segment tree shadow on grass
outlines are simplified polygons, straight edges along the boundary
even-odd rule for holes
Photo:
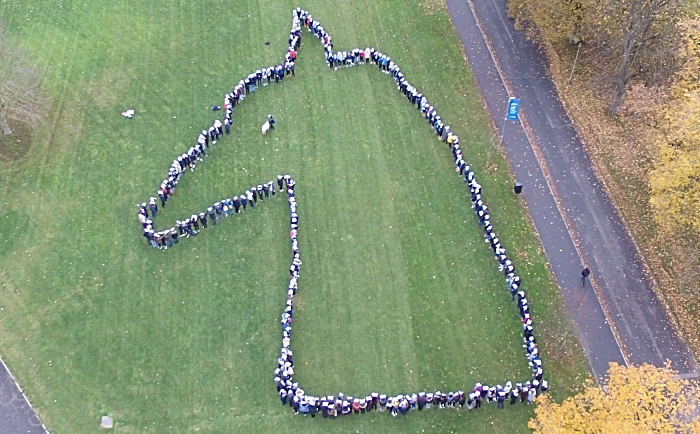
[[[17,161],[23,158],[28,153],[31,144],[32,130],[29,125],[19,122],[8,122],[14,134],[10,135],[5,135],[0,132],[0,162]]]

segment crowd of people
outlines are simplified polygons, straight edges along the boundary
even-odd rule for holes
[[[214,225],[230,215],[239,214],[248,207],[253,208],[260,201],[276,195],[276,191],[273,180],[265,183],[252,186],[244,192],[231,198],[225,198],[220,200],[198,213],[194,213],[190,217],[175,221],[175,226],[159,231],[154,231],[152,218],[156,218],[158,207],[155,197],[150,197],[149,202],[142,203],[137,214],[139,221],[143,228],[144,235],[148,240],[152,247],[165,250],[177,243],[181,237],[197,236],[202,229],[208,228],[209,224]],[[167,199],[174,191],[174,187],[179,179],[181,172],[174,177],[172,189],[167,186],[163,187],[167,192],[167,196],[163,190],[159,190],[161,201],[161,206],[165,206]],[[178,167],[183,172],[187,163],[178,156],[178,162],[183,161]]]
[[[327,418],[378,411],[405,415],[411,410],[458,408],[476,409],[487,403],[496,403],[497,408],[504,408],[507,401],[512,405],[517,402],[532,403],[536,396],[548,389],[534,331],[527,298],[521,279],[493,227],[488,206],[484,203],[482,189],[473,170],[466,162],[460,146],[459,137],[451,131],[425,96],[407,81],[398,65],[388,56],[370,47],[334,52],[331,35],[307,11],[297,8],[292,12],[292,27],[289,37],[289,47],[282,63],[255,71],[242,80],[224,98],[225,116],[223,124],[217,119],[199,135],[195,145],[174,160],[158,192],[162,208],[173,194],[182,175],[188,168],[193,172],[197,162],[203,161],[209,149],[225,134],[230,134],[233,109],[258,87],[295,75],[295,62],[304,27],[322,42],[328,67],[332,69],[370,63],[394,78],[398,89],[428,122],[439,140],[443,141],[453,154],[456,172],[463,178],[471,194],[471,203],[476,215],[477,224],[484,229],[484,240],[490,247],[504,277],[512,300],[516,301],[522,319],[524,352],[532,372],[532,380],[514,383],[510,381],[491,386],[477,382],[469,393],[462,390],[448,392],[424,391],[393,395],[377,392],[355,397],[340,393],[336,395],[318,396],[307,394],[294,379],[294,361],[291,343],[294,302],[302,265],[297,238],[299,227],[299,219],[294,189],[295,181],[288,175],[278,175],[276,180],[254,186],[238,196],[216,202],[204,211],[176,222],[174,227],[161,231],[153,231],[153,220],[159,211],[155,196],[139,206],[138,217],[144,231],[144,235],[154,248],[167,249],[181,237],[196,236],[200,230],[216,224],[229,215],[240,212],[281,191],[286,191],[290,213],[290,239],[292,258],[285,308],[281,318],[281,331],[282,343],[277,367],[274,372],[274,380],[282,405],[289,404],[296,413]]]
[[[176,186],[187,169],[194,173],[197,162],[202,162],[212,146],[226,134],[230,134],[233,121],[233,110],[260,86],[266,86],[274,80],[277,84],[287,76],[295,76],[296,50],[300,42],[301,31],[295,40],[290,39],[290,47],[282,63],[255,71],[243,79],[228,93],[224,96],[224,122],[216,118],[211,125],[200,132],[194,144],[185,152],[174,159],[157,192],[161,207],[165,207],[168,200],[176,191]],[[273,180],[262,184],[254,185],[238,196],[222,199],[214,203],[205,210],[175,221],[175,226],[156,232],[153,223],[159,209],[155,195],[140,205],[137,216],[143,230],[143,235],[154,248],[165,250],[177,243],[181,237],[196,236],[201,229],[207,228],[209,224],[215,225],[223,218],[246,209],[249,205],[252,209],[258,201],[276,194]],[[274,130],[275,121],[272,115],[268,115],[267,120],[270,129]],[[220,110],[222,106],[213,106],[214,111]],[[132,109],[129,117],[133,116]]]

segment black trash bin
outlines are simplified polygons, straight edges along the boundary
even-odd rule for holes
[[[521,182],[517,182],[517,180],[514,185],[514,193],[517,194],[521,194],[522,192],[523,185]]]

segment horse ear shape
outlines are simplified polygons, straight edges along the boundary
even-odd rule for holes
[[[542,382],[543,368],[535,342],[528,304],[520,279],[514,272],[511,261],[506,265],[507,257],[494,231],[488,215],[488,207],[482,202],[481,189],[472,170],[465,163],[455,135],[443,123],[424,95],[406,81],[398,66],[381,52],[370,49],[370,58],[359,55],[360,50],[343,51],[340,57],[332,51],[331,36],[315,21],[304,21],[300,18],[309,16],[307,12],[296,8],[293,12],[292,35],[292,44],[298,44],[302,27],[311,24],[310,32],[322,41],[327,53],[328,64],[333,68],[363,64],[376,64],[384,74],[392,74],[400,90],[411,104],[422,109],[421,114],[428,119],[440,140],[449,144],[452,149],[458,171],[470,190],[474,207],[479,220],[479,225],[484,227],[487,242],[491,245],[494,255],[501,261],[501,270],[505,270],[513,299],[517,297],[524,328],[524,337],[529,354],[528,361],[533,368],[533,375],[538,382]],[[295,195],[296,182],[288,175],[277,175],[277,183],[279,190],[286,193],[290,212],[295,218],[290,221],[290,239],[294,259],[289,269],[290,277],[287,292],[288,296],[282,318],[283,332],[279,363],[274,376],[278,390],[286,389],[287,395],[294,394],[294,402],[305,402],[306,393],[294,382],[293,358],[290,349],[294,296],[297,292],[301,265],[297,239],[298,229],[297,201]],[[164,182],[170,189],[166,196],[166,201],[188,166],[193,169],[201,151],[193,147],[186,153],[176,157]],[[257,201],[264,200],[262,192],[256,196],[248,191],[249,197],[241,195],[239,200],[232,201],[236,214],[246,208],[246,202],[252,209]],[[176,224],[181,236],[196,235],[200,229],[195,219],[184,218]],[[248,90],[248,84],[256,87],[260,85],[247,77],[236,86],[233,93],[241,94],[240,101],[233,100],[241,105]],[[216,225],[225,211],[219,201],[212,207],[207,207],[207,213],[212,225]],[[161,247],[162,243],[171,242],[158,231],[154,237],[153,231],[144,226],[150,243],[155,247]],[[390,397],[389,402],[399,406],[392,409],[403,412],[408,409],[410,394],[398,397]],[[454,406],[454,402],[448,401],[451,394],[440,394],[436,392],[434,402],[443,408],[446,399],[447,405]],[[268,80],[282,80],[286,73],[279,64]],[[372,393],[372,405],[376,408],[378,400],[387,403],[387,394]],[[473,389],[473,397],[486,395],[481,391],[490,389],[477,382]],[[212,134],[213,143],[224,133],[218,125]],[[497,386],[492,388],[496,393],[496,398],[500,404],[504,389]],[[260,127],[264,136],[272,126],[269,119]],[[274,179],[265,183],[271,186],[271,196],[275,196]],[[525,381],[510,381],[506,384],[521,384]],[[291,45],[288,52],[297,49],[298,45]],[[341,410],[346,413],[345,405],[334,410]],[[464,389],[460,384],[455,390]],[[431,397],[432,393],[425,395]]]

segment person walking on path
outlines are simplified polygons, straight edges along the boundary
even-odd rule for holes
[[[590,271],[587,267],[582,270],[581,275],[582,286],[585,286],[586,279],[588,278],[590,274]]]

